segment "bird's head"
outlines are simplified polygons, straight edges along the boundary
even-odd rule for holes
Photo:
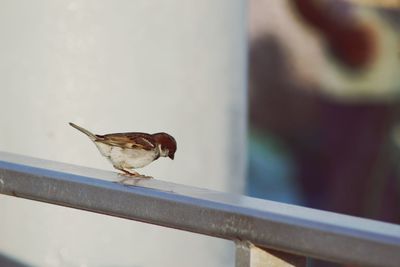
[[[177,149],[177,145],[175,140],[173,137],[166,133],[157,133],[153,135],[153,136],[160,150],[160,156],[167,157],[174,159],[174,155]]]

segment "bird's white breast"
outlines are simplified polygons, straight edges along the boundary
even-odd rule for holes
[[[116,147],[118,146],[112,146],[99,142],[94,142],[101,153],[101,154],[109,159],[115,167],[132,169],[144,167],[153,161],[158,155],[156,149],[152,150],[135,149]]]

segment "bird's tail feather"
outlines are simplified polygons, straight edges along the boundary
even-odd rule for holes
[[[96,135],[89,131],[75,124],[70,122],[69,125],[75,128],[85,134],[93,141],[94,141],[99,138]]]

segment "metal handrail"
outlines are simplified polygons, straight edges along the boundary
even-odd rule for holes
[[[0,152],[0,193],[23,198],[124,218],[236,241],[246,241],[260,247],[273,249],[304,256],[364,266],[400,266],[400,226],[391,224],[297,206],[232,194],[191,187],[162,181],[155,179],[137,179],[131,187],[109,181],[122,179],[117,173]]]

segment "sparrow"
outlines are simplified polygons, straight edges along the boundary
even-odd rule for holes
[[[68,124],[70,125],[88,136],[93,142],[94,142],[101,154],[107,158],[113,164],[114,168],[121,171],[126,175],[141,178],[151,178],[151,177],[140,174],[133,169],[141,168],[147,165],[161,157],[168,157],[173,160],[177,147],[175,139],[169,134],[162,132],[153,134],[149,134],[140,132],[116,133],[101,135],[94,134],[91,132],[71,122]]]

